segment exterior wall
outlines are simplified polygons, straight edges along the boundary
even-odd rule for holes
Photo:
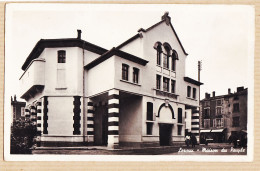
[[[174,102],[170,101],[169,103],[172,108],[174,112],[174,119],[172,119],[172,114],[169,107],[161,107],[165,102],[164,100],[148,97],[143,97],[143,116],[142,114],[143,119],[142,123],[143,127],[142,130],[143,142],[159,142],[159,123],[164,123],[173,124],[172,133],[172,140],[173,142],[178,141],[184,141],[185,125],[185,106],[181,104],[177,104]],[[147,102],[152,102],[153,104],[153,121],[148,121],[146,117],[147,111]],[[146,131],[147,125],[147,123],[153,123],[152,134],[153,135],[147,135]],[[182,108],[182,123],[178,123],[178,108]],[[177,125],[182,125],[182,128],[181,135],[178,135]],[[160,108],[160,115],[158,118],[159,110]]]
[[[171,27],[164,22],[150,30],[146,32],[141,32],[143,36],[142,38],[139,38],[125,46],[121,49],[129,53],[133,53],[144,59],[149,61],[146,66],[142,67],[141,76],[144,75],[141,79],[141,84],[140,82],[142,93],[151,96],[156,96],[160,98],[166,98],[164,97],[155,95],[156,81],[156,74],[172,79],[176,81],[175,91],[178,96],[176,101],[179,102],[195,106],[199,106],[199,101],[197,100],[189,99],[186,98],[187,93],[187,89],[183,88],[189,85],[197,89],[196,94],[197,99],[198,99],[199,95],[199,86],[192,85],[184,81],[185,71],[185,64],[186,56],[183,52],[179,43],[173,32]],[[176,72],[171,71],[171,57],[169,61],[170,70],[157,66],[156,61],[156,51],[154,48],[154,44],[159,41],[162,43],[166,42],[170,44],[170,45],[178,54],[179,59],[176,64]],[[137,44],[141,44],[143,41],[142,50],[142,54],[134,51],[139,49],[138,48],[134,50],[131,48]],[[161,78],[161,86],[162,88],[163,82]],[[171,91],[171,84],[170,89]],[[175,99],[170,99],[173,100]]]
[[[114,58],[115,65],[114,66],[114,75],[115,73],[114,80],[114,87],[118,89],[135,93],[140,94],[145,94],[144,84],[143,83],[145,79],[151,75],[149,73],[148,75],[145,71],[146,66],[143,66],[130,61],[116,56],[112,57]],[[128,81],[122,80],[122,64],[126,64],[129,65],[128,72]],[[134,83],[133,82],[133,67],[138,68],[139,70],[139,77],[138,84]]]
[[[123,46],[120,50],[127,52],[136,56],[141,57],[143,56],[143,39],[140,39],[138,38],[136,39],[130,43],[125,46]]]
[[[35,85],[45,85],[45,60],[41,58],[40,58],[33,60],[29,66],[20,78],[20,91],[21,95],[22,95],[28,91],[29,89],[30,88]]]
[[[191,109],[187,109],[186,111],[185,109],[186,114],[185,123],[185,129],[187,129],[189,133],[190,131],[191,133],[191,124],[192,110]]]
[[[85,82],[86,92],[86,96],[91,96],[96,95],[100,93],[108,90],[114,88],[115,69],[115,61],[114,57],[110,57],[110,58],[91,69],[87,71]]]
[[[119,110],[119,142],[141,142],[142,140],[142,107],[143,109],[142,102],[142,97],[134,96],[129,97],[131,98],[126,98],[120,99],[119,104],[120,105]]]
[[[82,96],[82,89],[83,83],[82,85],[83,70],[82,55],[82,51],[81,49],[76,47],[71,47],[73,48],[49,48],[45,49],[45,53],[44,57],[46,61],[46,66],[45,75],[49,75],[46,77],[45,82],[46,83],[44,93],[46,96],[51,95],[71,95],[73,96],[78,95]],[[60,50],[65,50],[66,52],[66,63],[62,64],[65,70],[65,86],[63,89],[59,89],[58,85],[57,84],[57,70],[59,63],[57,63],[57,51]]]
[[[247,130],[247,95],[241,95],[237,97],[239,97],[239,100],[234,100],[234,98],[230,98],[231,103],[230,104],[231,109],[232,113],[231,117],[230,118],[230,136],[232,131],[236,131],[238,132],[242,130]],[[233,117],[239,117],[239,125],[238,127],[234,127],[233,124]],[[238,112],[234,112],[233,107],[233,105],[236,103],[240,104],[239,105],[239,110]]]
[[[206,128],[203,122],[202,125],[202,129],[225,129],[225,140],[227,140],[231,136],[232,132],[236,132],[238,133],[242,130],[247,130],[247,89],[243,89],[241,92],[237,92],[233,94],[229,94],[221,96],[212,97],[207,99],[203,99],[201,102],[202,110],[202,120],[200,121],[204,122],[205,117],[205,113],[204,109],[206,108],[210,108],[210,118],[209,116],[210,122],[210,127]],[[213,120],[217,118],[223,118],[224,123],[222,127],[217,127],[213,125]],[[233,118],[235,117],[239,117],[239,126],[234,126],[233,123]],[[216,111],[216,107],[222,107],[221,114],[217,114]],[[239,111],[234,111],[234,104],[239,104]],[[221,105],[217,105],[217,100],[221,100]],[[206,103],[209,102],[211,106],[208,106],[204,103]]]

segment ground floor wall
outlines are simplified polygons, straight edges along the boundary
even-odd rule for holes
[[[158,99],[150,97],[143,97],[143,101],[142,103],[143,107],[142,120],[142,142],[147,143],[151,143],[160,144],[163,140],[162,141],[163,132],[167,131],[169,135],[164,135],[167,136],[166,141],[170,141],[169,144],[176,142],[184,142],[185,126],[185,105],[167,100]]]
[[[43,96],[26,105],[33,106],[29,112],[37,117],[35,121],[37,125],[38,137],[38,141],[45,146],[52,145],[57,146],[66,144],[71,145],[75,144],[90,145],[109,145],[109,143],[117,143],[123,146],[145,146],[170,145],[181,142],[184,143],[185,133],[185,129],[191,130],[191,117],[192,113],[190,109],[185,109],[186,105],[177,102],[150,97],[137,95],[116,90],[112,90],[104,94],[89,98],[84,99],[80,96]]]

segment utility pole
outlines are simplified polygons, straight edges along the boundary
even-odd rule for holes
[[[200,85],[199,87],[199,145],[200,143],[200,134],[201,120],[201,115],[200,100]],[[202,61],[198,61],[198,80],[200,83],[200,72],[202,69]]]

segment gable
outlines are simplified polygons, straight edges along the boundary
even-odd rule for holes
[[[121,48],[125,50],[128,49],[124,47],[129,46],[134,46],[130,44],[137,43],[138,39],[142,39],[144,35],[149,34],[149,32],[155,31],[158,30],[157,33],[158,34],[165,34],[165,30],[161,31],[163,30],[159,29],[163,24],[169,26],[169,29],[166,30],[170,32],[168,33],[173,33],[173,35],[176,39],[183,53],[187,56],[188,54],[185,50],[174,28],[171,22],[171,18],[169,17],[167,12],[162,16],[162,20],[159,22],[146,29],[141,28],[137,31],[140,33],[132,37],[118,46],[118,47],[116,48],[121,49]],[[131,49],[130,47],[129,50]]]

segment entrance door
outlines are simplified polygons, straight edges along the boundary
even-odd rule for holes
[[[172,126],[174,125],[170,124],[159,124],[159,134],[160,142],[160,146],[167,146],[171,145],[172,137]]]
[[[94,117],[94,144],[97,145],[107,145],[108,133],[108,109],[107,105],[101,105],[101,104],[95,108]]]

